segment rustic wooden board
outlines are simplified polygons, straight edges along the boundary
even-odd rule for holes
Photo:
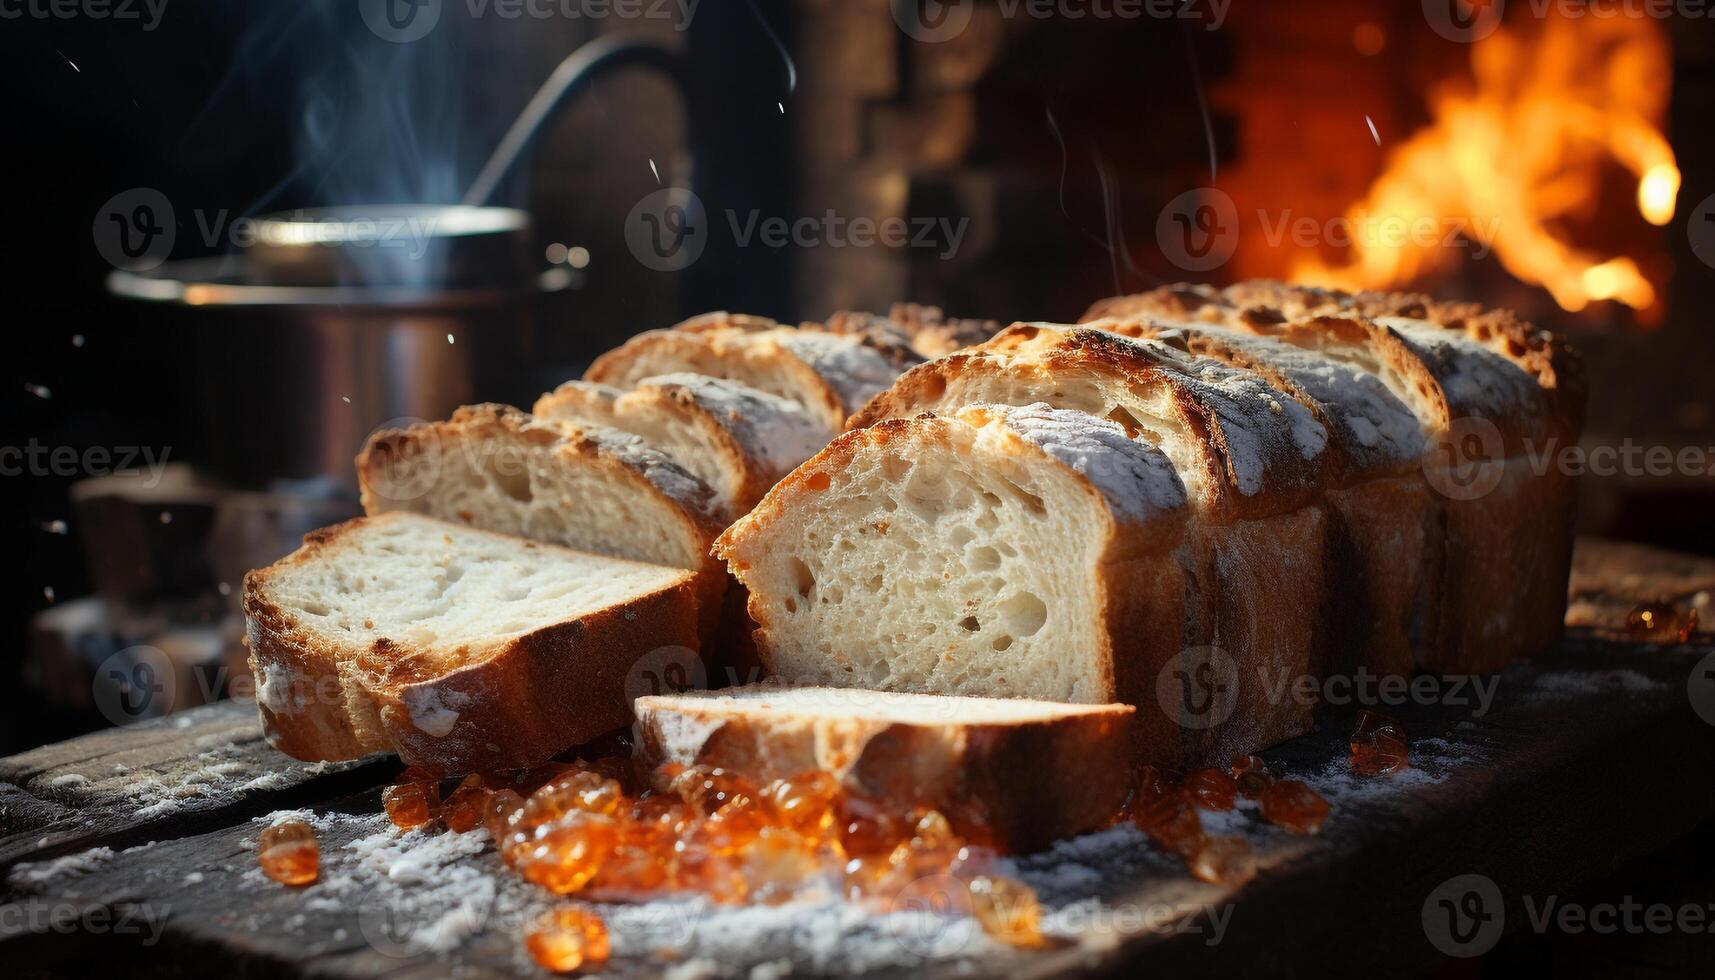
[[[720,975],[790,961],[800,973],[837,973],[861,966],[881,975],[1061,975],[1144,969],[1166,976],[1418,976],[1443,957],[1426,936],[1424,910],[1438,887],[1455,876],[1480,873],[1495,882],[1508,929],[1525,926],[1525,901],[1566,893],[1684,838],[1715,818],[1715,726],[1697,711],[1715,714],[1715,647],[1664,648],[1617,642],[1609,620],[1603,634],[1579,629],[1552,655],[1487,680],[1483,690],[1443,683],[1419,704],[1383,705],[1413,736],[1413,770],[1402,776],[1360,780],[1344,767],[1348,720],[1330,716],[1318,731],[1265,754],[1276,769],[1311,782],[1334,802],[1334,815],[1317,838],[1292,837],[1243,812],[1207,818],[1212,830],[1244,836],[1259,850],[1263,872],[1237,893],[1196,882],[1127,827],[1093,835],[1021,861],[1018,869],[1044,896],[1060,946],[1034,954],[1002,950],[956,923],[916,916],[867,916],[844,906],[720,911],[693,902],[606,909],[617,938],[613,976],[641,976],[676,966],[688,975]],[[285,889],[254,870],[255,815],[281,803],[256,796],[213,809],[220,826],[129,837],[164,841],[150,846],[16,866],[9,879],[13,913],[0,915],[0,942],[10,963],[67,971],[108,956],[139,972],[348,977],[511,974],[532,969],[518,942],[521,927],[546,898],[504,870],[476,835],[395,838],[378,816],[375,790],[339,798],[323,773],[297,785],[314,804],[324,848],[324,880],[304,890]],[[1715,576],[1715,564],[1588,542],[1579,550],[1579,578],[1591,607],[1622,617],[1636,598],[1691,597]],[[119,745],[108,732],[0,762],[0,771],[32,788],[56,766],[110,755]],[[1605,597],[1598,584],[1607,574],[1627,583],[1619,598]],[[74,924],[65,935],[46,925],[54,911]],[[20,820],[69,819],[24,806]],[[159,767],[192,753],[160,747]],[[385,773],[377,768],[347,775],[373,783]],[[98,919],[129,915],[126,933]],[[27,805],[54,805],[31,790]]]
[[[104,846],[112,847],[184,836],[298,802],[322,799],[370,786],[396,765],[382,756],[360,763],[307,764],[285,757],[266,745],[252,701],[225,701],[132,726],[111,729],[0,759],[0,871],[20,860],[37,860]]]

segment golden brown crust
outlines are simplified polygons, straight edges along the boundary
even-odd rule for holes
[[[837,430],[850,412],[837,388],[811,366],[771,339],[768,331],[711,328],[705,329],[647,331],[631,338],[622,345],[599,356],[585,372],[584,380],[628,389],[650,375],[664,373],[649,366],[657,358],[669,359],[676,367],[672,368],[737,380],[768,392],[799,401]]]
[[[761,332],[774,329],[782,325],[768,317],[724,311],[713,311],[691,317],[674,325],[670,329],[691,332],[702,332],[724,330],[736,330],[748,332]]]
[[[320,560],[373,518],[360,518],[307,535],[304,546],[271,567],[250,572],[243,583],[250,667],[259,682],[258,703],[269,742],[290,756],[310,761],[349,759],[380,751],[396,751],[405,762],[453,773],[529,767],[629,720],[625,675],[638,658],[663,647],[697,648],[699,632],[693,576],[687,572],[667,586],[622,603],[514,638],[473,662],[446,672],[429,667],[435,659],[403,642],[382,636],[367,648],[341,648],[336,640],[304,626],[270,597],[271,578],[286,566]],[[523,541],[524,547],[552,547]]]
[[[859,335],[898,349],[907,350],[923,357],[934,358],[990,339],[1002,326],[998,321],[947,317],[939,307],[906,302],[894,304],[886,315],[847,310],[836,311],[820,327],[830,332]]]
[[[1582,428],[1587,389],[1582,359],[1576,350],[1551,332],[1539,329],[1505,309],[1487,309],[1475,303],[1439,301],[1419,293],[1361,291],[1356,293],[1258,280],[1219,289],[1201,285],[1177,284],[1138,294],[1108,298],[1094,303],[1081,319],[1153,317],[1223,324],[1265,335],[1307,324],[1316,329],[1332,329],[1340,319],[1394,317],[1426,321],[1476,342],[1512,362],[1537,382],[1548,405],[1548,429],[1562,438],[1575,438]],[[1392,351],[1380,335],[1373,337],[1380,353],[1408,361],[1397,366],[1408,376],[1435,369],[1421,351]],[[1505,429],[1512,419],[1501,417],[1488,419]]]
[[[1062,717],[1007,723],[938,723],[930,717],[920,724],[846,718],[818,719],[781,709],[720,707],[696,697],[647,697],[638,699],[638,752],[649,761],[720,766],[759,780],[785,779],[816,768],[830,771],[852,790],[905,811],[918,806],[940,809],[958,819],[977,812],[1005,851],[1027,852],[1106,824],[1123,802],[1129,787],[1122,775],[1135,769],[1132,707],[1114,704]]]
[[[863,428],[885,418],[907,417],[943,408],[943,396],[966,376],[1007,378],[1034,397],[1054,404],[1058,380],[1078,373],[1130,388],[1134,392],[1160,393],[1176,414],[1177,424],[1198,447],[1197,462],[1202,472],[1195,482],[1208,488],[1207,512],[1213,521],[1288,512],[1309,502],[1327,480],[1332,459],[1324,455],[1307,457],[1285,438],[1245,440],[1245,452],[1257,455],[1243,464],[1259,468],[1261,485],[1245,493],[1234,454],[1237,437],[1231,430],[1236,425],[1230,396],[1196,376],[1197,362],[1169,355],[1171,351],[1132,342],[1105,329],[1014,324],[985,343],[923,364],[903,374],[892,388],[878,395],[848,422],[848,429]],[[1299,400],[1293,389],[1278,392],[1281,400]],[[1299,403],[1308,415],[1311,406]]]

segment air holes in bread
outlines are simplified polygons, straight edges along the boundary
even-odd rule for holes
[[[971,552],[969,564],[974,571],[993,571],[999,568],[1001,564],[1001,555],[994,547],[982,546]]]
[[[489,477],[497,488],[514,500],[529,503],[533,496],[529,472],[520,459],[510,459],[504,457],[488,460],[486,468]]]
[[[1026,637],[1033,635],[1041,629],[1045,623],[1047,615],[1047,607],[1039,597],[1031,593],[1023,592],[1014,594],[1001,602],[999,608],[1004,626],[1010,634]]]
[[[816,581],[814,575],[807,565],[795,556],[791,556],[788,561],[798,595],[807,598],[815,588]]]
[[[803,483],[806,489],[814,491],[826,490],[830,486],[831,478],[827,471],[817,471],[806,477]]]
[[[972,632],[976,632],[981,629],[981,625],[978,619],[974,616],[967,616],[959,621],[958,625],[967,631]]]
[[[884,475],[889,481],[897,481],[904,477],[912,468],[912,461],[891,453],[881,457],[881,468]]]

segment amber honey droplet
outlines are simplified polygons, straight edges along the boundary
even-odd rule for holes
[[[1189,854],[1202,845],[1205,838],[1200,818],[1195,808],[1181,800],[1174,799],[1170,805],[1170,809],[1163,817],[1152,824],[1142,828],[1153,842],[1165,850],[1181,854]]]
[[[490,793],[480,776],[468,776],[447,798],[441,809],[441,815],[449,829],[459,834],[470,831],[483,822],[486,816],[486,805]]]
[[[1044,944],[1040,926],[1041,913],[1039,903],[1033,890],[1022,882],[999,876],[980,876],[971,880],[969,887],[972,913],[986,933],[1007,944],[1022,948],[1036,948]]]
[[[1228,773],[1216,768],[1205,768],[1188,774],[1180,786],[1186,800],[1203,809],[1227,811],[1235,807],[1238,790],[1236,780]]]
[[[1294,834],[1308,835],[1318,833],[1331,811],[1327,801],[1305,784],[1296,780],[1278,780],[1261,794],[1260,801],[1262,818]]]
[[[263,872],[272,879],[288,885],[301,886],[315,882],[319,873],[319,846],[314,831],[302,821],[287,821],[261,831],[258,840],[258,861]]]
[[[906,835],[906,827],[896,814],[870,800],[854,794],[847,794],[838,807],[841,826],[841,842],[847,852],[855,856],[886,854]]]
[[[513,819],[521,812],[524,805],[524,798],[513,789],[499,789],[490,794],[484,804],[484,823],[492,838],[498,843],[512,828]]]
[[[764,794],[784,825],[801,833],[819,838],[831,832],[837,821],[836,806],[840,792],[836,779],[827,772],[812,771],[783,780],[777,780],[764,789]]]
[[[1246,841],[1235,837],[1218,836],[1208,838],[1186,858],[1188,867],[1194,877],[1209,883],[1236,887],[1249,881],[1256,872],[1256,860],[1253,850]]]
[[[1359,713],[1354,732],[1350,740],[1350,768],[1362,775],[1371,776],[1392,774],[1409,768],[1409,755],[1408,742],[1403,728],[1394,719],[1374,711],[1364,710]]]
[[[526,878],[558,894],[569,894],[581,890],[595,877],[618,841],[618,828],[614,821],[596,814],[574,813],[547,826],[544,832],[536,834],[533,846],[527,848],[521,860],[520,869]]]
[[[425,825],[436,817],[439,804],[438,786],[434,783],[415,781],[402,781],[389,786],[383,793],[383,804],[390,821],[398,828],[406,830]]]
[[[1689,607],[1682,611],[1673,603],[1661,601],[1639,603],[1627,615],[1626,626],[1631,635],[1642,641],[1659,644],[1683,644],[1688,642],[1698,628],[1698,616],[1695,607]]]
[[[1265,763],[1260,757],[1253,755],[1235,757],[1230,768],[1230,773],[1234,778],[1237,791],[1242,798],[1253,800],[1258,799],[1274,781]]]
[[[605,923],[594,911],[572,907],[556,909],[545,914],[536,921],[527,933],[525,941],[532,958],[543,968],[556,973],[568,973],[585,969],[596,969],[605,964],[611,954],[611,940]]]

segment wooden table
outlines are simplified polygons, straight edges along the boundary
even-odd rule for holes
[[[1550,900],[1600,914],[1601,883],[1643,867],[1692,870],[1690,892],[1677,875],[1678,908],[1715,901],[1708,848],[1683,844],[1715,819],[1715,645],[1640,645],[1620,628],[1637,601],[1666,598],[1708,609],[1715,562],[1590,540],[1578,550],[1567,640],[1548,656],[1474,685],[1424,681],[1412,703],[1379,705],[1404,723],[1413,740],[1413,768],[1402,776],[1359,779],[1346,769],[1349,718],[1329,717],[1317,732],[1265,753],[1273,768],[1309,781],[1331,799],[1335,812],[1319,837],[1290,837],[1245,812],[1205,817],[1212,831],[1244,835],[1259,851],[1261,874],[1237,892],[1197,882],[1128,827],[1084,837],[1018,863],[1048,905],[1054,948],[1026,953],[999,948],[961,921],[904,913],[877,916],[837,902],[732,910],[685,901],[603,909],[618,938],[609,974],[698,976],[865,971],[886,975],[1059,975],[1147,969],[1159,976],[1419,977],[1446,958],[1436,939],[1461,954],[1486,951],[1502,931],[1547,939],[1508,939],[1492,957],[1550,945],[1563,959],[1568,919],[1537,927],[1531,914]],[[252,704],[228,701],[137,727],[109,730],[0,760],[0,868],[9,869],[0,920],[0,953],[11,967],[56,976],[115,969],[176,975],[481,976],[535,971],[519,943],[521,924],[547,906],[546,896],[501,867],[481,835],[394,835],[378,815],[379,788],[398,768],[391,758],[312,767],[275,754],[262,739]],[[1574,956],[1573,975],[1715,976],[1709,934],[1677,927],[1660,934],[1646,929]],[[297,807],[312,811],[323,845],[323,881],[295,891],[257,873],[253,840],[271,812]]]

